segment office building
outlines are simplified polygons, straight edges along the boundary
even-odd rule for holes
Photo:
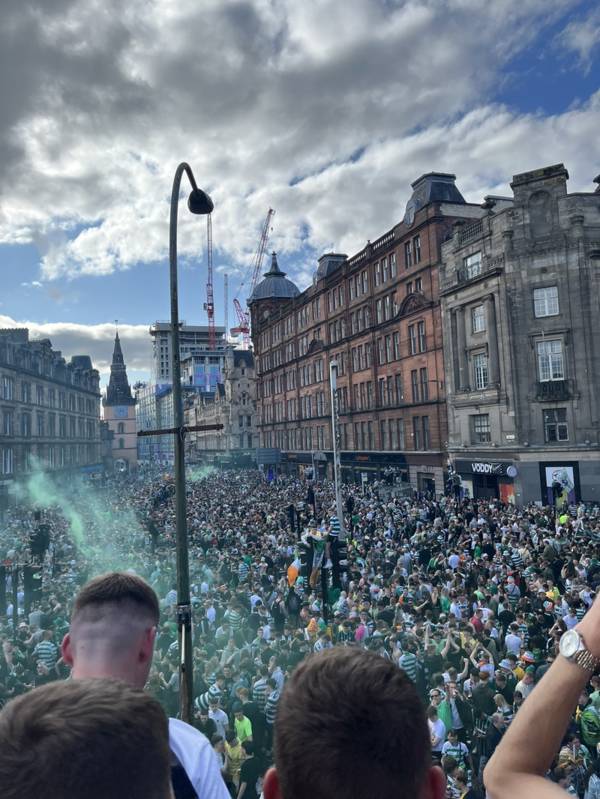
[[[560,164],[513,176],[511,198],[486,198],[482,217],[464,225],[456,221],[452,238],[442,246],[441,293],[449,423],[448,450],[454,468],[461,478],[463,490],[476,497],[496,497],[521,504],[532,502],[552,503],[556,498],[600,502],[600,330],[598,323],[600,304],[600,191],[569,193],[567,189],[568,171]]]

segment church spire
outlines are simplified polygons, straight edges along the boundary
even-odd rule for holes
[[[115,337],[112,362],[109,383],[106,396],[105,405],[131,405],[135,404],[135,400],[132,395],[127,376],[119,335],[117,329]]]

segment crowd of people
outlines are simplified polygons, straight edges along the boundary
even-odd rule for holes
[[[594,600],[600,579],[600,513],[582,504],[571,508],[517,507],[490,500],[396,495],[387,484],[343,487],[345,542],[341,542],[332,485],[285,477],[267,480],[261,472],[228,470],[188,482],[187,506],[194,633],[194,726],[209,739],[230,794],[240,799],[257,797],[261,778],[272,759],[274,726],[282,690],[300,663],[311,653],[339,647],[365,649],[396,665],[412,680],[425,705],[433,758],[445,772],[448,798],[482,796],[482,772],[518,710],[556,658],[561,634],[578,624]],[[36,506],[26,502],[9,510],[0,528],[0,561],[5,564],[6,602],[0,609],[0,705],[34,687],[67,677],[71,668],[61,649],[78,589],[93,575],[112,568],[129,569],[147,580],[159,596],[161,613],[147,688],[171,717],[178,714],[179,694],[175,572],[175,512],[172,479],[163,473],[147,473],[69,491]],[[600,796],[600,679],[593,677],[583,692],[548,777],[574,795],[595,799]],[[15,564],[31,563],[31,540],[41,523],[49,530],[49,548],[37,561],[39,573],[33,601],[21,583],[13,585]]]

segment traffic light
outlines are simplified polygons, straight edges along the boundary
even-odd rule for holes
[[[0,565],[0,616],[6,615],[7,608],[6,595],[6,568],[4,565]]]
[[[42,571],[40,567],[27,565],[23,567],[24,608],[26,613],[30,611],[32,603],[41,601],[42,579]]]
[[[331,538],[332,581],[333,588],[342,589],[342,582],[346,582],[345,575],[348,563],[348,557],[347,542],[338,540],[337,536]]]

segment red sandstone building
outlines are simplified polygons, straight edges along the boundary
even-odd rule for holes
[[[328,254],[321,256],[312,286],[301,293],[279,268],[275,254],[270,268],[249,299],[257,379],[258,422],[260,439],[259,462],[287,471],[312,464],[332,461],[329,373],[330,360],[337,360],[342,470],[346,480],[361,473],[379,474],[391,468],[420,491],[442,491],[447,460],[447,424],[438,277],[441,244],[452,232],[454,221],[481,216],[481,207],[467,204],[455,185],[455,175],[427,173],[412,184],[413,192],[402,221],[354,256]]]

